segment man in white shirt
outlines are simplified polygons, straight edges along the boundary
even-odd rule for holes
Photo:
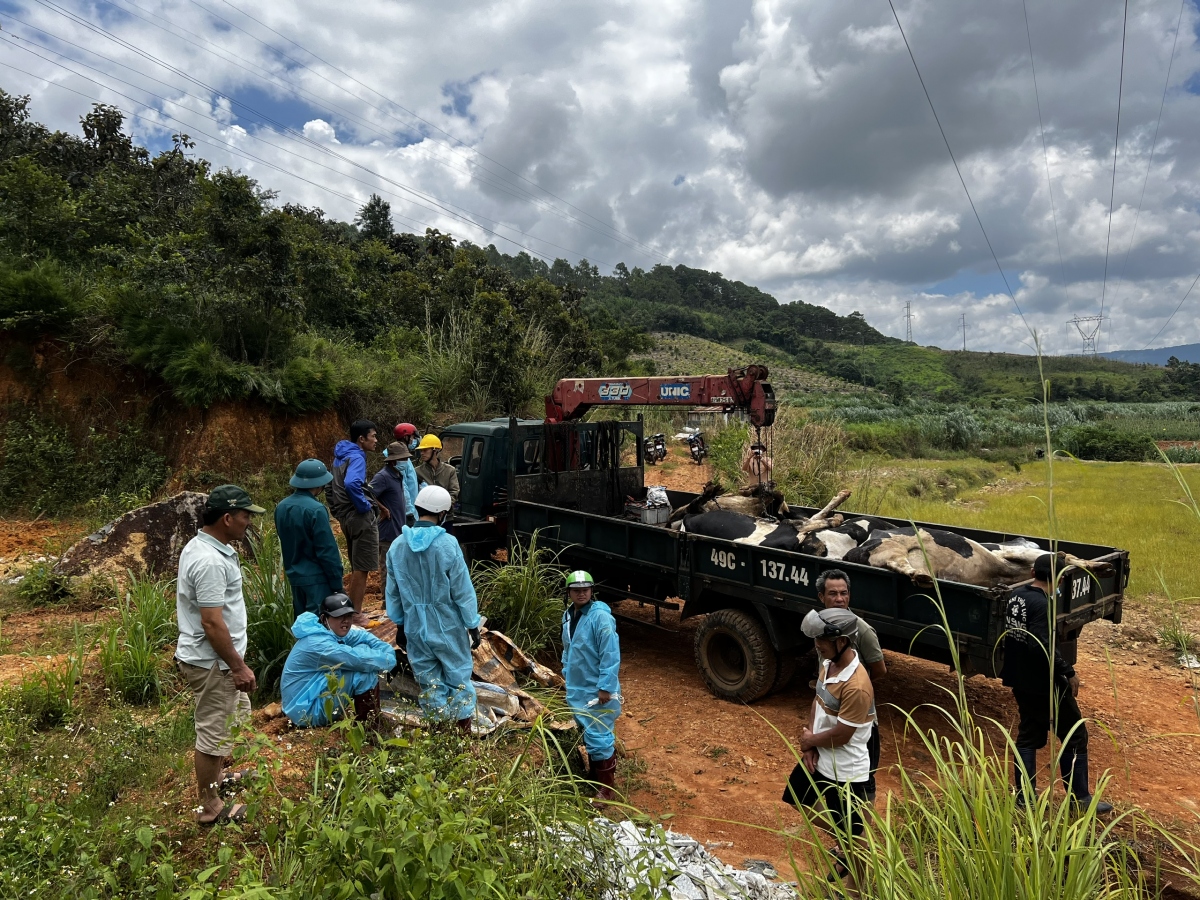
[[[871,768],[868,743],[875,716],[873,691],[870,679],[853,646],[852,639],[858,628],[857,616],[845,609],[831,608],[810,611],[801,623],[802,631],[814,640],[822,666],[817,685],[809,726],[804,728],[800,739],[801,759],[791,774],[782,799],[797,808],[814,806],[823,799],[843,840],[861,835],[864,827],[858,805],[866,801],[866,786]],[[835,850],[834,876],[844,878],[848,874],[844,858]]]
[[[223,485],[210,492],[202,517],[203,526],[180,554],[177,583],[177,615],[179,631],[176,653],[177,665],[196,697],[195,721],[196,739],[194,761],[200,805],[197,821],[202,825],[243,820],[246,809],[244,804],[223,805],[219,795],[223,758],[232,751],[231,726],[249,719],[250,705],[248,694],[256,688],[256,677],[244,660],[247,647],[247,615],[242,590],[242,574],[237,552],[230,544],[243,538],[253,516],[266,510],[253,504],[248,493],[235,485]]]

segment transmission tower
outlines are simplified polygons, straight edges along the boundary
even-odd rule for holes
[[[962,342],[963,340],[962,348],[964,352],[967,350],[966,337],[967,325],[964,313],[960,315],[962,331]]]
[[[1075,316],[1066,323],[1075,326],[1082,339],[1082,352],[1084,356],[1093,356],[1097,355],[1096,340],[1105,316]]]
[[[912,342],[912,322],[911,301],[907,301],[905,305],[906,333],[906,342]]]

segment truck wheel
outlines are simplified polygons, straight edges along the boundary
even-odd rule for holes
[[[785,690],[789,686],[797,671],[799,664],[799,659],[793,652],[786,652],[778,655],[776,676],[770,690],[772,694]]]
[[[694,649],[697,666],[710,690],[721,699],[749,703],[766,695],[775,683],[778,669],[777,655],[762,624],[755,616],[738,609],[722,609],[707,615],[696,631]]]

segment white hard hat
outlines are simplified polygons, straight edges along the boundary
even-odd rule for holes
[[[452,503],[451,495],[445,488],[434,485],[425,485],[418,493],[413,504],[419,509],[432,513],[440,513],[447,512],[451,509]]]

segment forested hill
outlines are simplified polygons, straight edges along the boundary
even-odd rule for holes
[[[513,258],[488,248],[494,262],[521,277],[537,276],[586,291],[588,310],[644,331],[677,332],[722,342],[752,338],[794,354],[810,352],[813,340],[851,344],[899,343],[872,328],[859,311],[843,317],[826,308],[801,302],[783,304],[756,287],[724,278],[720,273],[682,266],[655,265],[649,272],[619,263],[611,276],[605,276],[585,260],[573,268],[563,259],[549,265],[524,253]]]

